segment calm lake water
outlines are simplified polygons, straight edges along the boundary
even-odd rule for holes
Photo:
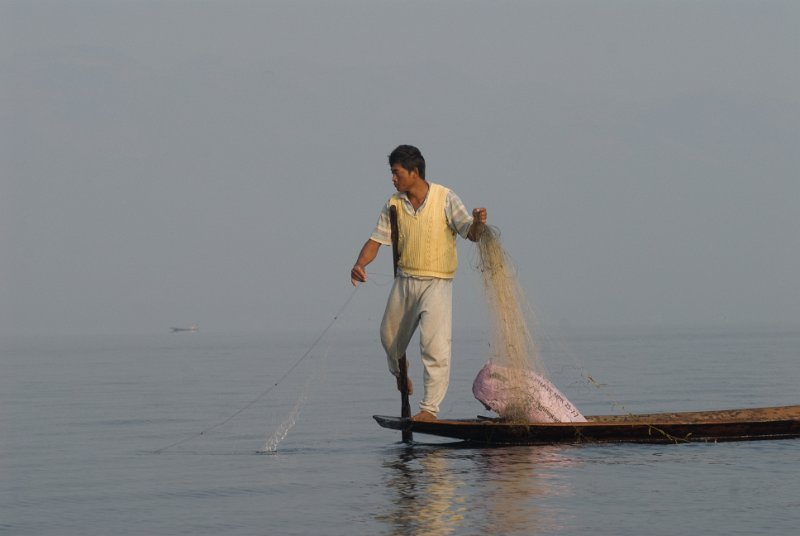
[[[376,333],[332,331],[283,379],[320,333],[238,334],[208,332],[127,336],[3,338],[0,344],[0,535],[321,535],[380,534],[557,535],[797,534],[800,518],[800,440],[713,444],[578,446],[480,448],[456,446],[433,437],[418,435],[414,446],[399,444],[399,433],[378,428],[371,415],[399,413],[399,398],[386,368]],[[574,330],[539,338],[552,381],[586,414],[715,409],[800,403],[800,329],[777,327]],[[457,418],[488,414],[470,393],[471,381],[487,357],[487,332],[455,333],[453,378],[441,416]],[[277,442],[282,425],[288,432],[272,454],[259,454],[270,438]],[[419,356],[410,351],[412,377],[421,386]]]

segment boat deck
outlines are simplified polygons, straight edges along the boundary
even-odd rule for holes
[[[386,428],[445,437],[484,444],[610,443],[622,442],[641,443],[676,443],[783,439],[800,437],[800,405],[791,406],[669,413],[586,416],[589,422],[551,423],[513,423],[499,419],[482,418],[457,420],[441,420],[430,422],[418,422],[396,417],[374,416],[379,425]]]

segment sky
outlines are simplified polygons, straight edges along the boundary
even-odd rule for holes
[[[351,296],[343,324],[377,329],[391,282],[391,255],[386,247],[368,269],[371,281],[353,291],[348,273],[392,191],[386,155],[398,144],[416,144],[426,157],[429,180],[451,187],[469,208],[484,206],[498,230],[540,323],[556,325],[800,325],[800,31],[800,4],[793,1],[452,1],[36,0],[0,0],[0,334],[155,332],[196,323],[209,331],[323,329]],[[474,244],[462,241],[453,320],[457,329],[486,322]]]

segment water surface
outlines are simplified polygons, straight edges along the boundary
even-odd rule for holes
[[[399,434],[377,427],[370,415],[399,413],[399,400],[374,333],[333,331],[286,379],[273,386],[308,349],[318,333],[238,334],[209,332],[116,336],[7,338],[0,340],[0,534],[52,535],[131,534],[161,535],[456,534],[549,535],[606,534],[795,534],[800,520],[800,440],[678,445],[629,445],[474,448],[419,434],[411,448],[399,443]],[[799,403],[800,329],[752,326],[735,328],[609,329],[575,330],[539,339],[551,378],[585,414],[715,409]],[[487,354],[486,332],[455,333],[453,378],[441,415],[457,418],[486,414],[469,389]],[[297,405],[305,388],[308,395],[295,424],[273,454],[257,454]],[[412,377],[421,385],[419,358],[411,351]]]

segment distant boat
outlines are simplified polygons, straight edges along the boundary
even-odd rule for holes
[[[196,324],[192,324],[190,327],[186,328],[175,327],[171,327],[172,332],[195,332],[199,331],[199,326]]]

